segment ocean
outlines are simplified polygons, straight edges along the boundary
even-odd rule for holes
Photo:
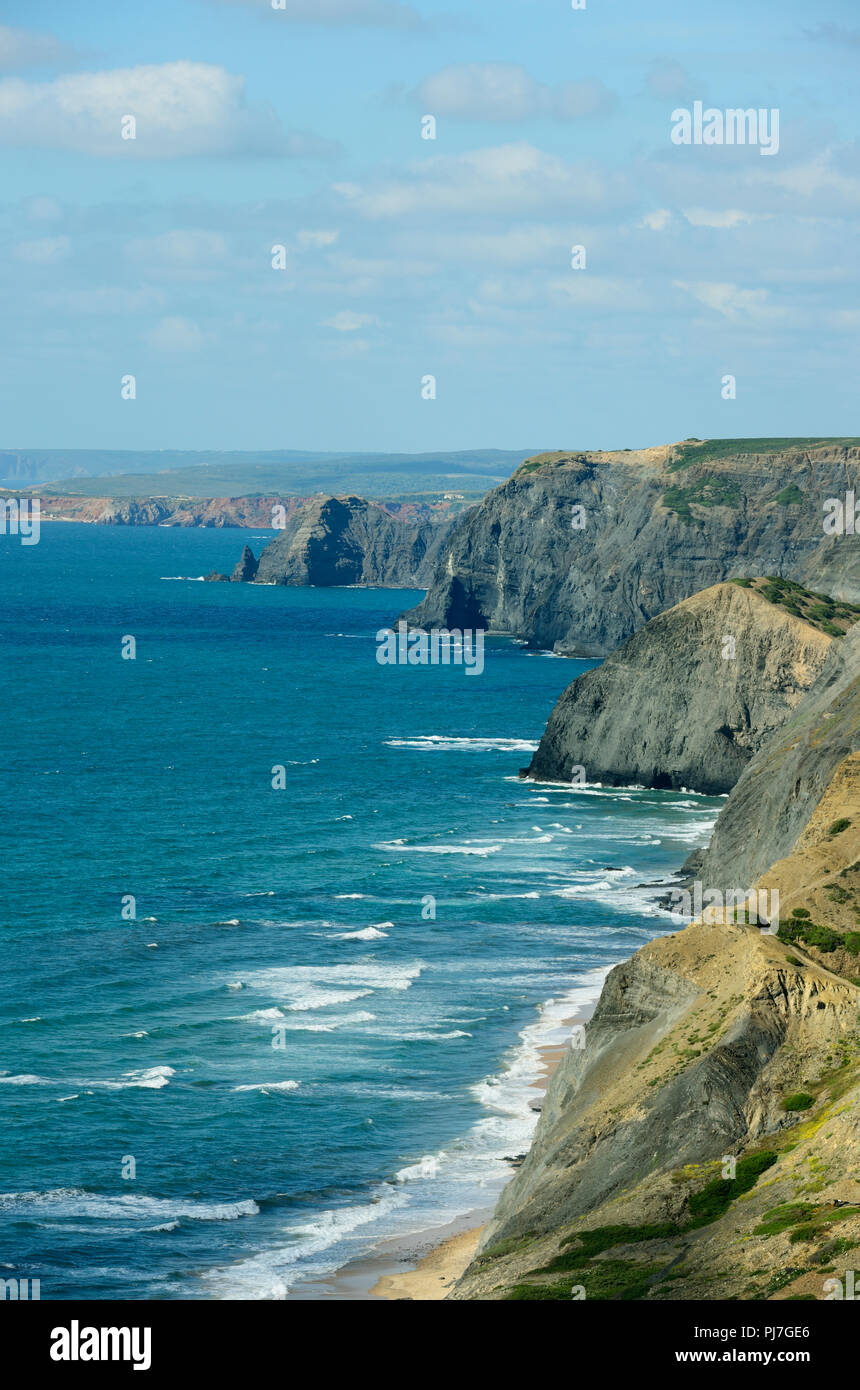
[[[676,922],[654,908],[641,882],[666,877],[709,833],[721,802],[689,793],[544,785],[519,779],[561,689],[592,662],[564,660],[501,637],[488,638],[480,677],[455,666],[379,666],[374,635],[420,597],[414,592],[202,584],[201,575],[232,568],[246,539],[258,553],[270,533],[46,524],[36,546],[0,537],[0,679],[5,720],[2,787],[4,968],[0,974],[0,1268],[4,1277],[39,1279],[42,1299],[278,1299],[403,1232],[433,1228],[491,1202],[531,1137],[540,1048],[565,1036],[560,1023],[597,995],[606,969]]]

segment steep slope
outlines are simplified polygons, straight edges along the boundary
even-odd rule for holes
[[[860,602],[860,545],[855,535],[824,535],[824,501],[860,487],[860,452],[855,441],[737,441],[696,442],[635,451],[543,455],[527,463],[455,525],[425,600],[407,618],[420,627],[486,627],[576,655],[604,655],[657,614],[710,585],[735,576],[775,574],[795,579],[814,589],[826,587],[838,597]]]
[[[458,1299],[706,1299],[829,1298],[860,1243],[860,754],[852,749],[860,722],[857,684],[860,627],[832,643],[820,677],[782,729],[772,735],[739,781],[753,788],[739,803],[733,792],[718,822],[715,843],[728,819],[732,845],[700,871],[706,890],[769,892],[771,915],[779,892],[778,931],[764,934],[733,907],[648,944],[609,974],[581,1049],[568,1048],[552,1080],[530,1152],[504,1191],[470,1269],[449,1296]],[[759,876],[750,867],[778,841],[785,851]]]
[[[688,1299],[767,1298],[788,1290],[823,1298],[826,1267],[846,1246],[860,1244],[860,1037],[858,988],[806,959],[797,960],[779,940],[749,927],[699,924],[645,947],[609,976],[582,1051],[566,1054],[551,1083],[530,1154],[504,1191],[472,1265],[451,1295],[454,1299],[540,1299],[600,1298]]]
[[[822,669],[832,638],[810,623],[769,602],[758,590],[727,583],[712,587],[657,616],[595,669],[580,676],[560,697],[527,773],[541,780],[570,781],[572,767],[583,767],[587,781],[693,789],[714,795],[728,791],[771,732],[782,724]]]
[[[356,497],[315,499],[289,516],[283,529],[263,549],[252,582],[282,585],[368,585],[384,587],[421,587],[428,579],[450,527],[448,522],[414,524],[396,519],[380,507]]]
[[[845,637],[833,643],[819,677],[788,720],[748,764],[725,804],[708,850],[691,855],[684,870],[707,883],[718,884],[730,876],[743,882],[755,880],[771,865],[790,853],[818,804],[838,765],[850,754],[860,749],[860,624],[854,624]]]
[[[725,914],[649,944],[610,973],[580,1050],[568,1050],[552,1079],[530,1153],[502,1195],[473,1263],[450,1297],[460,1299],[594,1299],[826,1298],[834,1293],[825,1280],[857,1262],[844,1252],[860,1244],[860,931],[860,754],[840,763],[794,850],[753,887],[779,888],[783,916],[777,937],[737,922]],[[819,945],[797,938],[798,927]]]

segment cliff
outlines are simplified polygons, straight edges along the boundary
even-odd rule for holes
[[[778,860],[789,854],[809,821],[841,761],[860,748],[860,624],[856,624],[843,639],[833,643],[819,678],[783,726],[751,760],[728,798],[707,851],[689,857],[685,870],[705,882],[720,883],[729,875],[739,875],[742,881],[752,881]]]
[[[860,549],[853,535],[824,535],[824,501],[860,489],[860,449],[857,441],[728,440],[697,441],[636,451],[548,454],[529,461],[455,524],[424,602],[406,616],[415,626],[484,627],[575,655],[604,655],[658,614],[710,585],[738,576],[778,574],[851,601],[860,601]]]
[[[400,521],[381,508],[359,497],[315,499],[291,515],[284,528],[265,546],[258,563],[255,582],[284,585],[362,585],[399,588],[424,587],[432,574],[449,528],[445,523],[415,523]]]
[[[812,622],[768,600],[758,588],[726,583],[707,589],[651,620],[598,667],[580,676],[559,698],[527,773],[541,780],[570,781],[572,767],[582,767],[589,782],[693,789],[714,795],[729,791],[770,733],[783,724],[822,669],[832,637]]]
[[[860,624],[831,642],[817,680],[749,762],[718,820],[711,850],[697,866],[705,890],[753,892],[779,893],[778,932],[764,934],[734,907],[710,913],[684,930],[651,942],[609,974],[581,1048],[568,1047],[552,1079],[530,1151],[503,1193],[473,1261],[449,1298],[490,1300],[668,1300],[829,1298],[860,1236]],[[755,614],[766,599],[753,588],[740,590]]]
[[[674,1299],[826,1297],[824,1280],[845,1249],[860,1243],[860,991],[857,976],[860,934],[845,929],[860,918],[860,757],[854,755],[840,765],[794,853],[765,877],[790,902],[805,901],[807,916],[783,918],[778,937],[722,916],[650,943],[611,972],[585,1034],[585,1048],[566,1052],[550,1084],[531,1150],[502,1196],[473,1263],[450,1297],[518,1300],[592,1298]],[[794,934],[812,914],[843,918],[829,929],[839,944],[822,953]],[[850,804],[854,815],[837,835],[832,834],[834,812]]]

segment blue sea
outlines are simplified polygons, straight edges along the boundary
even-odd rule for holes
[[[642,882],[667,876],[707,836],[721,802],[686,793],[544,785],[519,779],[560,691],[590,663],[560,659],[500,637],[487,640],[485,668],[379,666],[374,635],[420,597],[414,592],[202,584],[201,575],[232,568],[246,539],[259,552],[267,533],[46,524],[36,546],[0,536],[0,675],[3,711],[3,968],[0,972],[0,1276],[40,1279],[42,1299],[280,1299],[400,1233],[430,1229],[492,1202],[533,1132],[541,1047],[566,1037],[562,1024],[596,996],[607,968],[676,923],[655,909]]]

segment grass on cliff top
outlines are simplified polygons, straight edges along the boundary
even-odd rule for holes
[[[754,590],[771,603],[802,619],[812,626],[832,637],[842,637],[851,625],[860,618],[860,606],[836,599],[826,594],[808,590],[795,581],[776,576],[750,578],[736,578],[730,581],[737,586]]]
[[[860,446],[860,439],[853,437],[821,437],[815,438],[787,437],[783,438],[717,439],[701,441],[686,441],[678,446],[672,460],[668,466],[668,471],[675,472],[694,464],[716,461],[729,456],[779,453],[789,449],[821,447],[828,444],[839,446]]]
[[[675,446],[674,453],[667,467],[668,472],[677,472],[691,465],[718,461],[733,456],[773,454],[792,449],[814,448],[829,445],[848,447],[860,445],[860,437],[777,437],[773,438],[754,438],[702,440],[691,438]],[[513,476],[521,476],[574,457],[582,453],[604,452],[623,453],[634,452],[628,449],[594,451],[570,450],[548,451],[525,460],[515,471]],[[793,484],[776,498],[782,505],[799,502],[803,496]]]

